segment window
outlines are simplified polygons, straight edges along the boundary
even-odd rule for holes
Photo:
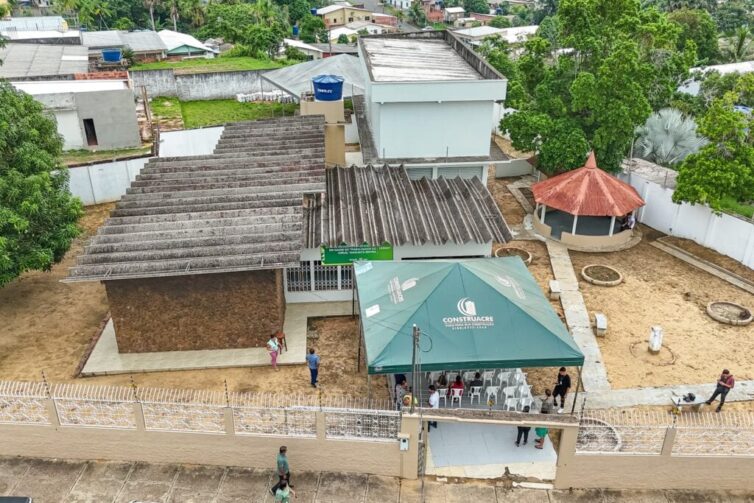
[[[311,290],[311,270],[309,261],[300,262],[300,267],[288,268],[286,269],[287,277],[287,290],[290,292],[303,292]]]
[[[353,22],[353,17],[349,17],[348,20],[349,22]]]
[[[95,127],[94,124],[93,119],[85,119],[83,120],[87,144],[89,146],[97,146],[98,144]]]

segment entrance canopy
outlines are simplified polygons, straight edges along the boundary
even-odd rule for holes
[[[368,370],[371,374],[411,372],[413,324],[417,325],[422,333],[417,354],[422,370],[442,370],[564,366],[581,366],[585,360],[583,355],[520,258],[497,258],[443,261],[357,262],[354,266]]]

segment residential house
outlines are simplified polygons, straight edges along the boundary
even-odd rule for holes
[[[424,11],[427,18],[428,23],[442,23],[445,19],[445,15],[443,10],[442,5],[435,0],[422,0],[422,8]]]
[[[283,47],[281,48],[281,52],[285,52],[285,47],[292,47],[296,49],[309,57],[310,60],[314,60],[323,58],[323,50],[318,48],[314,46],[303,42],[299,40],[291,39],[283,39]]]
[[[14,17],[7,19],[0,19],[0,33],[19,31],[68,31],[68,23],[60,16],[24,16],[22,17]]]
[[[360,37],[358,43],[366,87],[365,96],[355,96],[353,100],[364,162],[368,164],[403,164],[412,178],[443,176],[486,179],[488,167],[508,159],[491,140],[495,104],[505,99],[507,80],[451,32],[445,30]]]
[[[478,26],[469,28],[455,30],[454,34],[466,43],[472,45],[479,45],[484,39],[492,37],[500,38],[511,44],[521,43],[525,41],[536,33],[538,26],[529,26],[506,28],[496,28],[489,26]]]
[[[731,73],[739,73],[741,74],[754,72],[754,60],[717,65],[712,65],[704,67],[690,68],[691,75],[699,74],[703,74],[714,71],[723,75]],[[700,82],[697,77],[693,77],[681,85],[678,89],[681,92],[697,96],[700,90]]]
[[[76,73],[87,73],[89,68],[87,48],[83,46],[69,45],[35,44],[7,44],[4,48],[0,48],[0,59],[3,63],[0,67],[0,78],[15,80],[74,79]]]
[[[379,35],[379,34],[395,32],[397,31],[397,27],[382,25],[365,21],[355,21],[345,25],[345,27],[355,31],[360,34],[363,34],[363,29],[370,35]]]
[[[190,35],[165,29],[158,32],[159,37],[167,48],[166,52],[168,57],[202,56],[206,58],[214,58],[218,51],[205,45]]]
[[[454,28],[468,28],[481,25],[474,17],[462,17],[457,19],[452,23]]]
[[[328,34],[330,41],[336,41],[342,36],[346,36],[349,41],[354,41],[359,35],[357,30],[352,29],[345,26],[340,26],[329,30]]]
[[[465,11],[463,7],[449,7],[444,10],[445,18],[445,23],[454,23],[456,20],[464,17]]]
[[[90,59],[99,60],[103,49],[130,49],[133,53],[134,59],[139,62],[156,61],[164,59],[167,55],[167,47],[157,32],[149,31],[136,31],[132,32],[112,30],[105,31],[83,32],[82,37],[83,44],[89,48]]]
[[[388,0],[388,3],[395,8],[401,10],[405,10],[409,9],[411,4],[411,0]]]
[[[397,27],[398,25],[398,18],[395,16],[383,13],[373,12],[372,15],[372,22],[381,25]]]
[[[74,149],[114,149],[140,146],[140,138],[133,92],[129,87],[127,80],[45,80],[43,81],[12,81],[11,84],[19,90],[31,95],[55,116],[58,132],[63,138],[65,150]]]
[[[366,21],[371,22],[372,18],[372,12],[365,9],[342,5],[331,5],[317,10],[317,15],[321,17],[328,28],[342,26],[355,21]]]
[[[482,25],[489,25],[489,24],[496,16],[489,14],[472,13],[469,15]]]
[[[321,43],[311,44],[314,47],[322,50],[322,57],[326,58],[337,55],[344,54],[358,56],[358,47],[354,44],[345,44],[331,43],[329,44]]]

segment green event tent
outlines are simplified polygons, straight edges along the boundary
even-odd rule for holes
[[[370,374],[411,372],[413,324],[422,331],[417,354],[423,371],[442,370],[566,366],[583,366],[583,355],[520,258],[509,257],[460,260],[414,261],[380,261],[356,262],[354,266],[368,370]]]

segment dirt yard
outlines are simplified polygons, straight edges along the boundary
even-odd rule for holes
[[[109,310],[104,289],[100,283],[60,283],[89,238],[104,221],[114,205],[107,204],[88,208],[79,223],[84,232],[75,242],[61,263],[56,265],[51,272],[30,272],[0,290],[0,376],[0,380],[41,380],[43,370],[50,382],[77,382],[87,384],[109,384],[124,385],[130,383],[130,376],[126,375],[85,378],[74,378],[77,368],[89,344]],[[230,391],[302,393],[320,393],[324,396],[342,396],[366,397],[366,375],[364,370],[358,375],[355,370],[357,351],[358,321],[349,317],[310,320],[310,332],[320,336],[310,341],[322,358],[319,391],[310,388],[308,371],[304,365],[282,366],[277,373],[270,368],[239,368],[176,372],[133,374],[133,380],[139,386],[222,390],[226,380]],[[373,376],[371,398],[388,398],[385,378]]]
[[[570,252],[577,276],[585,265],[594,263],[608,265],[617,269],[624,275],[624,282],[616,287],[599,287],[580,280],[580,286],[590,313],[597,311],[605,313],[608,319],[608,332],[607,337],[598,339],[612,387],[619,388],[714,382],[722,368],[728,367],[739,380],[754,379],[754,326],[737,327],[720,324],[709,317],[705,310],[707,303],[716,300],[730,301],[754,308],[754,296],[661,251],[648,244],[656,233],[646,232],[644,240],[632,249],[616,253],[596,254]],[[663,328],[664,348],[659,355],[653,356],[645,350],[652,325],[659,325]]]
[[[522,225],[526,214],[518,201],[508,190],[507,185],[519,180],[520,177],[500,178],[494,178],[494,170],[488,173],[488,181],[487,185],[494,199],[501,211],[506,221],[509,226]]]

